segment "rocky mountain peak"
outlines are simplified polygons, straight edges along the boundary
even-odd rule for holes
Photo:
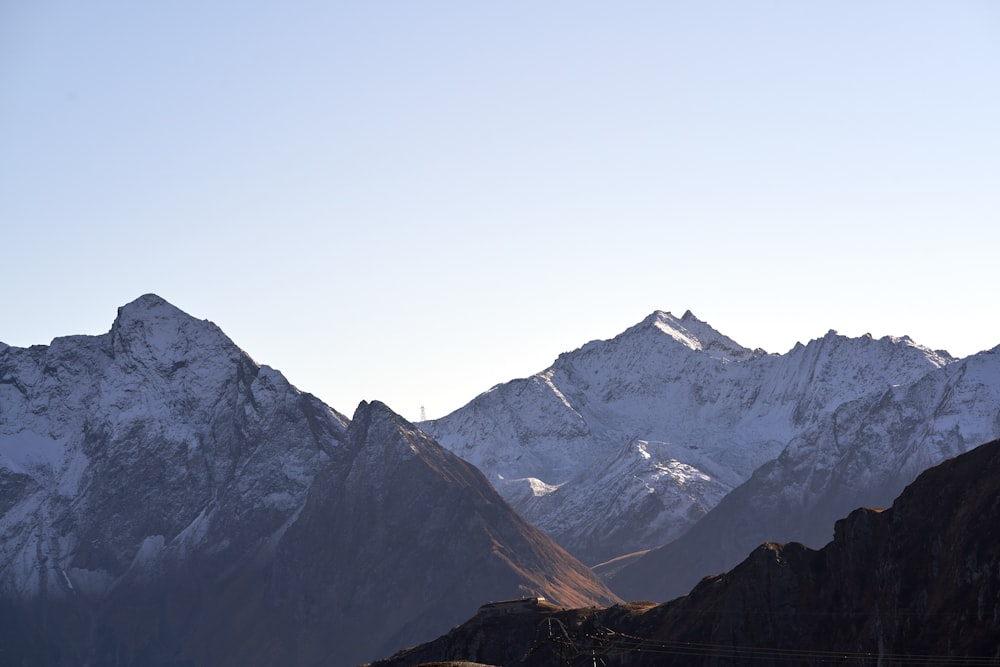
[[[433,441],[428,435],[396,413],[380,401],[362,401],[357,407],[347,431],[348,442],[356,457],[364,462],[366,466],[387,468],[398,464],[403,461],[417,457],[434,469],[441,471],[440,459],[444,456],[452,456]]]
[[[244,354],[214,323],[192,317],[155,294],[147,294],[120,308],[110,331],[112,356],[132,369],[147,368],[162,374],[171,374],[185,367],[201,364],[211,366],[223,364],[227,367]]]
[[[199,321],[157,295],[153,294],[146,294],[125,305],[118,308],[117,315],[112,330],[131,332],[146,330],[177,329],[184,327],[190,321]]]
[[[417,431],[415,427],[404,419],[385,404],[380,401],[361,401],[357,407],[352,417],[350,430],[352,442],[362,443],[369,440],[369,430],[373,428],[396,430],[404,426],[409,430]]]
[[[530,378],[499,385],[467,406],[426,426],[437,440],[482,468],[520,512],[589,563],[610,557],[629,540],[607,536],[628,532],[645,541],[641,548],[656,546],[654,540],[681,534],[725,493],[747,480],[755,469],[776,457],[798,435],[828,420],[841,404],[866,396],[880,397],[893,387],[902,387],[953,363],[952,359],[905,339],[843,336],[834,330],[786,353],[772,355],[744,348],[688,311],[681,318],[657,310],[642,321],[610,340],[594,341],[560,356],[551,368]],[[637,474],[635,455],[618,456],[623,444],[637,440],[665,443],[656,450],[663,458],[642,463],[643,474]],[[709,481],[693,491],[669,473],[679,467]],[[559,487],[558,493],[524,494],[526,482],[537,488],[538,482]],[[607,484],[598,480],[617,480],[614,508],[607,507]],[[666,526],[670,527],[650,540],[650,526]]]

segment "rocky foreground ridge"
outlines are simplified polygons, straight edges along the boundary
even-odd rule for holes
[[[434,636],[473,612],[485,600],[537,593],[568,605],[616,602],[616,596],[584,566],[515,514],[478,471],[378,402],[360,404],[351,420],[289,384],[279,372],[256,363],[210,322],[192,318],[155,295],[146,295],[121,308],[108,334],[57,338],[49,346],[0,347],[0,664],[56,666],[350,665]]]
[[[687,595],[663,604],[634,603],[603,608],[564,609],[524,606],[513,613],[497,614],[486,610],[436,640],[373,664],[378,667],[405,667],[433,661],[466,660],[493,665],[522,666],[599,663],[610,666],[840,664],[872,665],[959,664],[1000,664],[1000,441],[994,441],[925,471],[886,510],[859,509],[836,523],[833,541],[817,551],[795,543],[763,543],[732,571],[704,579]]]

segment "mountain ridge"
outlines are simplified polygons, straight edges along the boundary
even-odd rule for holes
[[[748,479],[753,470],[777,457],[790,440],[846,401],[918,379],[926,372],[956,362],[952,357],[918,345],[908,338],[848,338],[831,331],[780,356],[742,347],[690,313],[681,318],[658,311],[608,341],[593,341],[559,356],[550,367],[534,375],[495,386],[455,412],[422,425],[443,444],[479,466],[518,511],[580,557],[592,564],[620,555],[622,546],[635,550],[654,547],[682,534],[724,495]],[[635,498],[637,505],[616,514],[586,508],[607,508],[598,479],[618,479],[621,493]],[[664,459],[647,459],[642,473],[637,473],[636,460],[624,461],[622,451],[635,450],[638,442],[657,442]],[[682,488],[675,476],[658,474],[681,466],[706,479],[699,489]],[[655,536],[646,534],[649,521],[669,528]],[[644,520],[629,522],[629,514],[642,515]]]

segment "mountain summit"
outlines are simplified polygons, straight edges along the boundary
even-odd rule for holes
[[[745,359],[764,352],[752,351],[741,346],[735,341],[719,332],[707,323],[700,320],[688,309],[679,320],[669,312],[655,311],[635,328],[646,329],[651,325],[691,349],[715,354],[727,359]]]
[[[687,312],[680,319],[659,310],[612,339],[592,342],[558,357],[551,367],[530,377],[498,385],[446,417],[422,424],[438,441],[481,468],[518,511],[591,565],[624,553],[657,546],[680,535],[762,465],[776,458],[790,441],[832,414],[842,403],[916,381],[930,371],[950,365],[954,359],[901,338],[847,338],[833,332],[781,355],[747,349]]]

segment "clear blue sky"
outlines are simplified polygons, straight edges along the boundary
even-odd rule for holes
[[[361,399],[380,399],[410,419],[443,416],[494,384],[542,370],[560,353],[615,334],[657,309],[694,313],[745,345],[781,353],[832,328],[846,334],[903,335],[962,356],[1000,344],[1000,314],[995,295],[1000,229],[1000,2],[964,1],[416,2],[93,2],[0,0],[0,210],[3,289],[0,340],[18,346],[49,342],[56,335],[106,332],[118,306],[153,291],[195,316],[213,320],[254,357],[349,415]]]

